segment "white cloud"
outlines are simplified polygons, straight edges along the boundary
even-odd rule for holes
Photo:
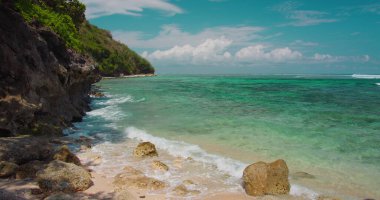
[[[183,13],[183,10],[175,5],[170,3],[165,0],[81,0],[86,6],[86,17],[90,19],[105,16],[116,14],[131,15],[136,16],[140,16],[144,9],[149,9],[158,10],[163,12],[167,15],[173,15]]]
[[[301,10],[297,8],[301,5],[297,3],[292,1],[287,1],[287,2],[277,5],[273,9],[277,11],[284,14],[287,18],[292,20],[292,21],[288,23],[282,24],[282,26],[309,26],[316,25],[324,23],[331,23],[336,22],[339,20],[331,18],[328,18],[329,13],[320,11],[312,10]]]
[[[300,40],[296,40],[290,44],[293,46],[305,46],[309,47],[318,46],[319,44],[315,42],[311,42]]]
[[[207,61],[209,64],[213,64],[213,62],[225,61],[231,59],[231,53],[225,50],[232,44],[232,40],[226,39],[225,37],[221,37],[216,39],[208,39],[196,46],[191,46],[193,45],[188,44],[181,46],[177,45],[169,49],[165,50],[157,50],[151,53],[145,52],[141,55],[144,57],[154,61],[161,61],[172,62],[176,63],[181,64],[181,63],[186,64],[190,63],[195,64],[201,64]]]
[[[357,56],[335,56],[328,54],[323,54],[315,53],[312,59],[318,62],[331,62],[329,63],[336,62],[345,62],[349,61],[354,62],[366,62],[370,61],[370,57],[369,55]]]
[[[268,50],[266,49],[268,48],[263,45],[253,45],[255,46],[250,46],[240,49],[235,55],[236,58],[241,61],[258,61],[279,62],[284,62],[292,60],[299,60],[303,57],[302,53],[298,52],[299,51],[294,51],[287,47],[283,48],[277,48],[272,50]]]
[[[197,33],[191,33],[184,31],[176,25],[163,25],[158,35],[152,38],[147,38],[147,35],[141,32],[121,31],[113,31],[112,33],[115,39],[125,43],[134,48],[161,49],[165,49],[170,48],[176,45],[179,46],[183,46],[188,44],[194,46],[198,45],[204,41],[209,38],[216,38],[225,37],[226,39],[233,40],[235,45],[242,45],[246,44],[252,40],[262,37],[257,34],[265,29],[261,27],[249,26],[238,26],[232,27],[228,26],[224,26],[207,28]]]

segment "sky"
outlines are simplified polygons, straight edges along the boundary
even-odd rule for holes
[[[258,0],[106,0],[80,0],[87,5],[86,17],[92,23],[99,27],[110,31],[115,39],[127,45],[152,63],[158,74],[315,74],[380,74],[380,0],[308,0],[300,1]]]

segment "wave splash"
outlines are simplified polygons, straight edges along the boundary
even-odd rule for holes
[[[360,74],[353,74],[352,76],[353,78],[362,79],[380,79],[380,75],[374,75]]]
[[[226,173],[232,176],[236,181],[240,183],[243,172],[245,168],[248,164],[235,160],[216,155],[210,154],[203,150],[198,145],[190,144],[185,142],[179,141],[169,140],[151,135],[147,133],[143,130],[133,127],[128,127],[124,130],[127,138],[145,141],[149,141],[155,144],[158,148],[166,151],[173,156],[187,157],[191,157],[196,161],[208,164],[215,165],[219,171]],[[309,199],[317,199],[319,194],[312,190],[302,186],[294,184],[291,185],[290,195],[296,196],[300,196],[305,197]]]

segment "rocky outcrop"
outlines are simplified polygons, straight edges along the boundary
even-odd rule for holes
[[[156,151],[155,145],[149,142],[143,142],[139,144],[138,145],[134,151],[134,156],[137,157],[143,158],[146,157],[151,157],[158,156],[157,149]]]
[[[1,161],[0,164],[0,178],[6,178],[14,175],[16,172],[19,166],[17,164],[10,162],[5,161]]]
[[[66,48],[64,41],[58,37],[55,33],[46,28],[42,27],[35,23],[33,25],[26,24],[21,16],[10,8],[9,3],[2,3],[0,6],[0,38],[0,136],[10,136],[20,134],[30,134],[61,135],[63,128],[70,125],[72,121],[80,121],[82,117],[89,108],[88,104],[89,100],[88,93],[90,90],[91,84],[99,80],[99,76],[94,73],[94,65],[91,60],[80,55],[71,50]]]
[[[36,178],[36,173],[40,170],[44,169],[46,167],[46,163],[42,161],[35,160],[27,163],[20,166],[19,167],[16,173],[16,179],[24,179],[29,178],[33,179]]]
[[[13,162],[20,165],[35,160],[48,160],[52,158],[54,151],[53,146],[49,143],[48,139],[39,137],[33,137],[27,136],[29,137],[16,137],[0,138],[0,161],[6,161]]]
[[[243,175],[244,188],[247,194],[254,196],[271,195],[284,194],[288,194],[290,190],[290,185],[288,179],[288,175],[289,173],[288,168],[284,160],[278,160],[271,163],[259,162],[252,164],[245,168]]]
[[[169,167],[165,164],[160,161],[155,160],[155,161],[152,162],[152,168],[158,170],[164,171],[168,171],[169,169]]]
[[[165,188],[166,186],[165,182],[149,177],[145,176],[142,172],[131,167],[125,167],[122,173],[118,174],[115,178],[114,180],[114,184],[118,190],[123,190],[129,188],[143,189],[152,190],[160,190]]]
[[[71,163],[67,163],[60,161],[55,160],[55,161],[50,162],[46,169],[42,170],[37,173],[37,180],[38,184],[42,191],[47,192],[71,192],[82,191],[87,189],[93,184],[90,173],[83,168]]]
[[[64,145],[59,149],[53,157],[53,159],[61,161],[68,163],[72,163],[79,166],[83,166],[82,165],[79,158],[69,150],[68,146]]]

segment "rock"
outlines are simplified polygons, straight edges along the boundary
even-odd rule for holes
[[[173,192],[177,195],[182,196],[191,195],[195,195],[200,194],[200,191],[198,190],[189,190],[182,184],[180,185],[179,185],[173,189]]]
[[[11,176],[15,174],[19,166],[17,164],[10,162],[5,161],[1,161],[0,164],[0,178],[6,178]]]
[[[315,176],[305,172],[297,172],[295,173],[294,173],[292,177],[297,178],[312,179],[316,178],[315,177]]]
[[[160,161],[155,160],[154,162],[153,160],[152,166],[154,169],[164,171],[168,171],[169,169],[169,167],[165,164]]]
[[[0,138],[0,160],[6,161],[13,162],[20,165],[35,160],[48,160],[52,159],[54,151],[53,147],[46,138],[38,137],[22,136],[24,137],[16,137]]]
[[[156,150],[155,145],[149,142],[143,142],[139,144],[138,145],[134,151],[134,156],[139,157],[149,157],[158,156],[158,154]]]
[[[74,164],[56,160],[49,163],[46,169],[42,170],[37,173],[37,181],[40,188],[45,192],[71,192],[82,191],[87,189],[93,184],[90,173],[83,168]]]
[[[75,198],[72,195],[61,192],[57,193],[56,193],[49,196],[44,199],[45,200],[71,200]]]
[[[53,157],[53,159],[62,161],[68,163],[72,163],[76,165],[80,166],[82,165],[79,158],[69,150],[68,146],[65,145],[61,147]]]
[[[125,167],[122,173],[119,174],[115,176],[114,182],[115,186],[119,189],[134,188],[141,189],[156,190],[160,190],[166,187],[166,184],[162,181],[149,177],[145,176],[142,172],[131,167]]]
[[[90,97],[94,98],[98,98],[105,97],[105,95],[103,93],[94,91],[92,91],[89,93]]]
[[[278,160],[271,163],[259,162],[252,164],[245,168],[243,175],[244,188],[247,194],[252,196],[273,195],[288,194],[290,190],[290,185],[288,179],[288,175],[289,173],[288,168],[284,160]]]
[[[35,160],[22,165],[21,164],[16,173],[16,179],[23,179],[30,178],[34,179],[36,177],[36,173],[40,170],[44,169],[46,167],[46,163],[42,161]]]

